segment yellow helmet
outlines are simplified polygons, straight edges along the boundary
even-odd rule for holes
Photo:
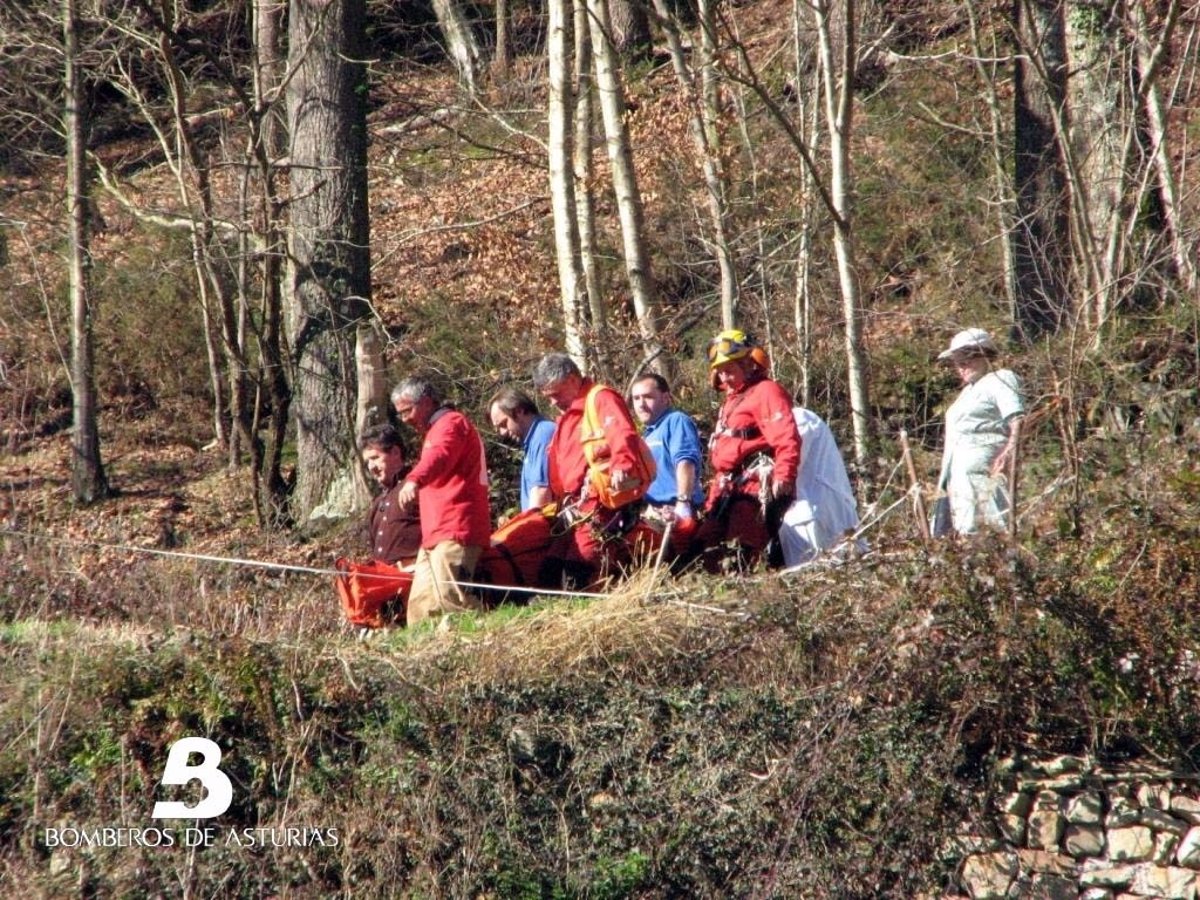
[[[731,329],[720,332],[708,345],[707,352],[711,370],[715,369],[722,364],[749,356],[755,345],[754,339],[741,330]]]

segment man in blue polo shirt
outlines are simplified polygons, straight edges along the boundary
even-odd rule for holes
[[[656,476],[645,499],[662,518],[674,520],[677,528],[694,524],[695,512],[704,502],[704,492],[700,483],[702,451],[697,428],[690,416],[674,407],[669,385],[663,377],[655,373],[647,373],[638,378],[631,387],[630,402],[634,415],[643,425],[643,438],[653,454],[656,465]]]
[[[524,455],[520,481],[520,511],[542,506],[554,500],[549,485],[548,448],[555,431],[555,423],[541,416],[533,400],[522,391],[506,385],[494,395],[489,404],[489,415],[492,425],[503,439],[522,446]]]

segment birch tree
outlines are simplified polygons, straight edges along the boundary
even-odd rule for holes
[[[595,207],[593,199],[594,167],[593,163],[594,83],[591,74],[593,59],[585,0],[573,0],[573,30],[575,42],[574,67],[574,94],[575,98],[573,160],[577,228],[579,233],[580,264],[583,275],[590,318],[592,346],[606,347],[607,309],[600,285],[596,247]]]
[[[547,46],[549,90],[548,103],[548,143],[550,190],[566,352],[586,371],[587,367],[582,331],[584,322],[583,278],[580,261],[580,246],[573,167],[574,101],[571,73],[573,8],[570,0],[549,0]]]
[[[814,172],[810,166],[800,166],[798,189],[800,215],[796,261],[796,277],[793,322],[798,338],[798,349],[801,365],[801,405],[810,406],[811,398],[812,307],[811,258],[816,215],[813,186]],[[794,62],[793,77],[796,88],[796,136],[810,158],[815,158],[821,137],[818,97],[823,97],[822,68],[810,58],[812,52],[807,42],[801,39],[802,7],[800,0],[793,2],[793,44]],[[811,76],[807,88],[805,74],[810,72]]]
[[[865,463],[871,435],[871,421],[868,411],[869,392],[866,356],[862,344],[862,305],[853,232],[853,182],[850,161],[850,143],[853,120],[853,92],[856,63],[856,11],[853,2],[846,2],[835,26],[831,0],[818,0],[810,5],[817,36],[817,66],[820,74],[812,81],[822,94],[812,102],[819,104],[824,119],[811,125],[797,124],[795,115],[780,106],[772,89],[759,76],[744,44],[734,41],[737,65],[723,67],[725,76],[751,88],[772,120],[783,130],[806,171],[805,186],[832,221],[842,306],[842,321],[856,462]],[[823,167],[817,151],[816,129],[822,125],[828,136],[828,167]],[[796,90],[802,89],[801,81],[797,81]]]
[[[483,56],[469,21],[459,0],[433,0],[433,8],[446,44],[447,55],[455,67],[463,83],[472,95],[476,94],[479,84],[479,76],[483,69]]]
[[[590,34],[595,63],[596,83],[606,138],[606,144],[622,237],[624,261],[633,305],[639,328],[645,359],[657,369],[668,367],[669,361],[663,358],[651,267],[644,231],[644,212],[635,170],[626,122],[626,111],[618,55],[610,39],[611,29],[607,0],[587,0]]]
[[[834,37],[831,20],[831,0],[816,0],[813,6],[818,36],[826,121],[829,135],[830,185],[834,232],[834,242],[842,300],[844,339],[856,460],[860,465],[866,461],[871,433],[871,419],[868,406],[868,381],[867,362],[862,340],[862,307],[853,232],[853,175],[851,167],[850,143],[853,118],[853,90],[855,67],[856,23],[854,0],[844,0],[844,23],[842,32],[837,36],[841,51],[838,57],[834,56]]]
[[[716,24],[712,1],[700,0],[700,51],[698,68],[690,65],[684,48],[679,20],[664,0],[654,0],[654,7],[667,44],[673,68],[687,102],[689,124],[695,156],[702,172],[711,234],[710,242],[717,261],[720,279],[719,292],[722,328],[734,328],[737,313],[738,281],[728,226],[727,184],[721,163],[721,151],[717,127],[719,115],[714,63]]]

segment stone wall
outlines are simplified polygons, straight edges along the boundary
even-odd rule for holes
[[[1191,900],[1196,897],[1200,872],[1200,778],[1147,767],[1104,769],[1078,757],[1061,757],[1041,764],[1008,760],[998,768],[998,790],[988,821],[965,829],[956,840],[961,895],[977,900],[1009,898],[1044,898],[1048,900],[1129,900],[1146,897]]]

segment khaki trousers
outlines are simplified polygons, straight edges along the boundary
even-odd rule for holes
[[[411,625],[436,615],[483,608],[476,595],[467,593],[457,582],[470,581],[483,548],[476,546],[466,546],[454,541],[443,541],[430,550],[423,548],[419,551],[415,564],[407,608],[406,625]]]

